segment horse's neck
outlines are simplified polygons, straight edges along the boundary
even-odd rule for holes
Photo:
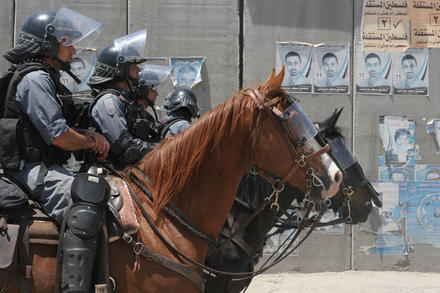
[[[195,225],[208,235],[215,236],[219,233],[230,210],[241,178],[251,163],[251,131],[255,116],[247,103],[234,99],[217,107],[198,121],[194,125],[179,136],[165,143],[147,156],[143,166],[147,175],[152,176],[156,193],[160,193],[161,198],[167,197],[187,215]],[[173,178],[165,188],[162,182],[166,181],[168,176]],[[170,164],[165,163],[166,158],[170,158]],[[157,168],[161,168],[161,172],[157,173]]]
[[[231,208],[241,179],[246,170],[250,167],[250,141],[247,139],[237,139],[238,135],[234,138],[224,140],[216,147],[211,150],[199,168],[198,175],[190,179],[188,191],[194,200],[192,203],[188,202],[178,202],[192,220],[205,232],[213,236],[219,233]]]

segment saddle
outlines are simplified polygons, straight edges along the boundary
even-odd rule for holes
[[[28,250],[29,244],[58,245],[59,237],[59,228],[51,218],[46,214],[38,203],[29,200],[28,204],[23,206],[18,209],[4,210],[0,210],[0,292],[6,289],[9,284],[13,283],[17,275],[23,280],[28,280],[29,285],[20,284],[21,288],[30,286],[30,281],[32,277],[32,266]],[[108,203],[108,211],[118,223],[125,233],[132,235],[138,232],[139,223],[134,211],[134,206],[127,185],[121,178],[109,175],[104,177],[108,182],[111,188],[110,199]],[[113,242],[121,239],[115,234],[110,233],[108,241]],[[30,292],[30,290],[21,290],[24,292]]]

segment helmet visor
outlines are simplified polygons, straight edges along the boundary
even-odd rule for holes
[[[74,45],[83,48],[88,48],[99,35],[103,24],[68,8],[62,6],[56,13],[56,15],[52,22],[46,27],[46,32],[56,37],[59,42],[64,42],[65,46]]]
[[[161,84],[163,84],[169,75],[171,70],[171,67],[162,65],[148,64],[143,64],[145,65],[140,66],[141,70],[140,76],[139,83],[142,86],[148,86],[154,88],[152,89],[157,91]]]
[[[141,63],[145,61],[144,56],[143,58],[146,45],[147,35],[147,29],[144,29],[137,32],[127,35],[121,37],[114,40],[114,44],[118,52],[118,62],[122,63],[127,62]]]
[[[285,112],[285,115],[288,115],[287,120],[289,126],[293,128],[293,132],[299,137],[296,138],[300,141],[306,142],[316,136],[318,132],[317,128],[315,127],[313,123],[308,116],[304,111],[298,102],[295,103],[288,107]]]
[[[356,160],[350,151],[347,147],[342,137],[337,137],[329,141],[329,143],[332,149],[332,151],[337,159],[342,165],[344,169],[346,169],[353,165],[356,161]]]

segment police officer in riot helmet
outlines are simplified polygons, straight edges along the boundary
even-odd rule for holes
[[[63,266],[63,292],[89,292],[91,288],[91,280],[103,210],[108,200],[109,190],[108,182],[98,176],[81,174],[75,177],[62,167],[73,150],[92,150],[102,161],[107,155],[110,146],[104,136],[95,132],[80,132],[71,128],[65,117],[67,111],[60,99],[60,95],[68,95],[69,91],[61,84],[59,71],[63,70],[77,79],[69,70],[69,65],[76,51],[75,46],[81,47],[88,46],[103,24],[64,7],[56,11],[44,11],[33,14],[24,23],[18,37],[17,45],[6,52],[3,56],[14,65],[9,72],[13,74],[9,83],[0,123],[1,134],[5,134],[0,143],[1,161],[4,173],[19,182],[33,199],[38,202],[50,217],[59,225],[66,219],[66,228],[62,244]],[[73,203],[68,214],[69,198]]]
[[[119,168],[135,163],[154,147],[154,143],[148,140],[151,135],[151,125],[155,120],[144,113],[148,103],[138,98],[136,88],[139,82],[140,72],[139,64],[146,61],[141,55],[144,51],[146,40],[146,29],[137,32],[115,39],[114,44],[105,48],[98,57],[94,73],[89,79],[88,84],[97,93],[91,109],[92,125],[110,141],[109,161],[114,167]],[[154,100],[157,93],[152,93],[151,97]]]
[[[165,102],[164,107],[167,111],[167,116],[162,129],[162,136],[167,137],[171,135],[177,135],[185,130],[190,127],[191,121],[199,116],[199,108],[196,96],[192,90],[184,88],[180,88],[171,93]]]
[[[159,126],[157,114],[154,107],[158,94],[158,89],[170,74],[171,68],[168,66],[152,64],[145,64],[141,66],[141,71],[139,80],[137,84],[133,89],[133,91],[138,102],[142,106],[142,110],[140,113],[140,117],[150,120],[150,126],[147,140],[151,142],[157,142],[161,140],[160,132],[158,129]],[[154,115],[154,119],[150,113],[146,111],[147,108],[151,109]]]

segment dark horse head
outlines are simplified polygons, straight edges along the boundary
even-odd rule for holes
[[[222,244],[220,248],[209,253],[205,263],[219,270],[234,272],[248,272],[254,270],[254,265],[259,261],[267,235],[277,222],[278,218],[282,216],[284,211],[288,210],[295,199],[299,203],[303,201],[305,195],[302,191],[287,184],[284,190],[280,192],[278,200],[281,209],[277,211],[268,206],[260,213],[245,227],[240,229],[259,208],[265,202],[265,198],[273,191],[272,185],[259,176],[248,171],[243,177],[239,187],[235,201],[219,238]],[[350,224],[365,222],[372,208],[372,201],[380,207],[381,203],[375,190],[365,176],[360,166],[346,146],[339,128],[335,125],[341,113],[342,109],[333,113],[329,118],[318,124],[321,137],[332,145],[333,156],[340,161],[340,165],[345,169],[345,175],[338,194],[331,198],[331,203],[330,207]],[[206,292],[240,292],[249,284],[251,280],[233,281],[229,278],[217,278],[207,277]],[[232,240],[228,239],[238,228],[238,232]]]
[[[322,122],[318,123],[320,133],[329,143],[332,147],[332,152],[341,165],[345,172],[345,176],[343,182],[341,183],[339,193],[332,198],[332,203],[330,207],[343,218],[347,219],[345,223],[354,224],[361,223],[366,221],[372,209],[372,201],[376,206],[380,207],[383,205],[379,199],[379,195],[365,176],[361,166],[354,157],[346,145],[339,127],[335,126],[343,108],[339,110],[335,110],[331,116]]]

